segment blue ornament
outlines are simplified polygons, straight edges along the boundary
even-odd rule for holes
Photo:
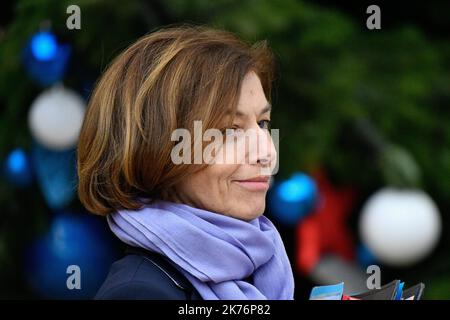
[[[110,266],[117,257],[112,234],[108,231],[105,221],[101,218],[92,216],[87,213],[76,213],[62,212],[53,217],[48,234],[37,239],[27,250],[25,258],[26,264],[25,269],[27,281],[32,290],[42,297],[57,299],[91,299],[98,290],[108,273]]]
[[[43,86],[49,86],[59,81],[63,78],[71,52],[71,49],[69,45],[62,45],[58,44],[55,36],[49,32],[39,32],[33,36],[24,49],[22,60],[25,67],[32,79],[36,81]]]
[[[274,186],[274,188],[270,194],[270,199],[269,203],[272,214],[281,222],[288,225],[293,225],[310,212],[311,212],[316,202],[318,192],[316,184],[311,177],[303,173],[295,173],[288,179]]]
[[[58,51],[58,46],[56,38],[52,33],[48,32],[40,32],[32,37],[31,42],[31,50],[34,57],[39,61],[47,61],[51,60],[55,58]]]
[[[10,153],[6,159],[4,166],[4,174],[7,180],[11,183],[15,185],[20,187],[24,187],[30,185],[33,179],[32,166],[29,158],[25,151],[21,148],[17,148]]]
[[[75,150],[59,151],[55,151],[47,149],[35,142],[32,152],[32,157],[33,163],[36,173],[38,183],[45,199],[50,208],[55,209],[59,209],[64,207],[70,203],[74,198],[76,194],[77,173],[76,172],[76,157]]]

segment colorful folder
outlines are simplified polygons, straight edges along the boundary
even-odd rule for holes
[[[378,289],[374,289],[359,293],[350,295],[344,295],[344,282],[335,285],[317,286],[312,289],[310,296],[310,300],[418,300],[422,299],[423,293],[425,286],[423,283],[419,283],[409,288],[404,289],[404,283],[399,280],[395,280]]]

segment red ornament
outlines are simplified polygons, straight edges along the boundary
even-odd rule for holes
[[[346,223],[346,219],[350,213],[350,209],[356,196],[356,192],[352,188],[338,189],[329,182],[324,172],[320,171],[311,174],[318,186],[319,202],[314,212],[299,223],[297,227],[297,250],[296,259],[297,267],[300,272],[308,274],[312,271],[323,253],[332,253],[338,255],[348,261],[354,261],[354,244]]]

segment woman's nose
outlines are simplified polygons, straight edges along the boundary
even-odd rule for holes
[[[250,164],[258,164],[264,167],[270,166],[276,157],[277,153],[271,136],[269,130],[263,129],[258,126],[256,130],[256,142],[255,146],[251,150],[251,154],[249,155],[250,159]]]

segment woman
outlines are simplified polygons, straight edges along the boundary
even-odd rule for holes
[[[79,198],[90,212],[105,216],[113,233],[128,246],[125,257],[112,265],[110,272],[97,294],[96,299],[293,299],[294,284],[292,270],[282,241],[274,225],[263,215],[270,174],[277,164],[276,153],[270,133],[270,94],[273,75],[273,58],[265,42],[249,46],[228,32],[202,27],[185,26],[159,30],[140,39],[115,59],[98,83],[89,104],[80,135],[78,149]],[[216,149],[209,144],[213,139],[197,134],[199,122],[203,130],[215,130]],[[258,143],[249,143],[239,144],[247,132],[252,132]],[[179,132],[192,134],[192,140],[179,139]],[[198,161],[199,148],[204,152]],[[194,161],[189,161],[196,152]]]

